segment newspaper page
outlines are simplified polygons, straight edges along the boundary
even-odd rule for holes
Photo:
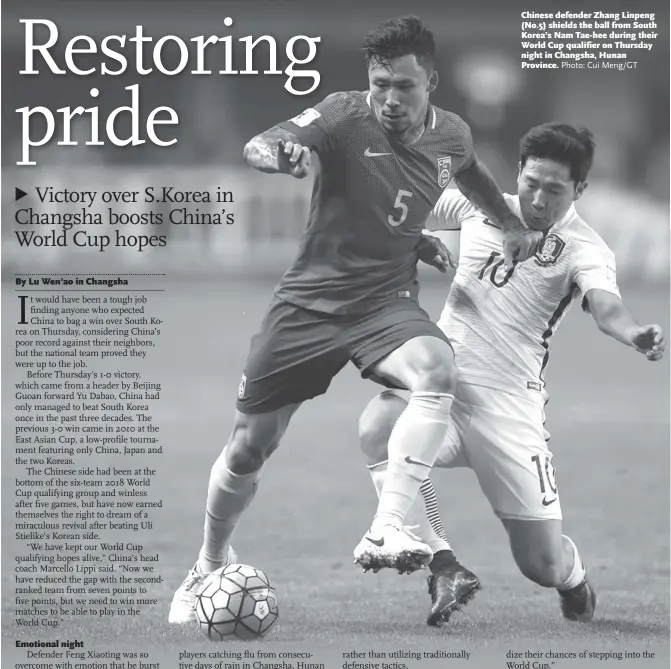
[[[506,669],[656,668],[669,666],[669,364],[663,353],[669,322],[669,7],[662,0],[329,2],[165,0],[58,2],[2,2],[2,660],[7,669]]]

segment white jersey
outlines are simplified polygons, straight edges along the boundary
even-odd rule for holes
[[[580,218],[573,205],[561,220],[554,225],[535,257],[516,265],[513,271],[504,271],[502,249],[503,231],[457,191],[447,189],[433,209],[440,229],[461,229],[459,263],[439,324],[454,346],[460,381],[528,396],[530,391],[539,391],[539,397],[544,397],[544,372],[548,362],[550,340],[573,301],[593,289],[600,289],[619,295],[616,279],[614,256],[603,240]],[[509,208],[520,217],[518,196],[505,195]]]

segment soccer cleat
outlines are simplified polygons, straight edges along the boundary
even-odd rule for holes
[[[581,622],[589,622],[593,618],[596,605],[596,594],[586,577],[582,583],[574,588],[567,590],[558,590],[560,597],[562,613],[567,620]]]
[[[432,607],[426,623],[430,626],[440,626],[448,622],[452,614],[470,601],[482,587],[476,575],[456,562],[453,566],[445,567],[428,577],[428,591],[431,597]]]
[[[397,570],[400,574],[413,572],[424,568],[432,560],[433,552],[429,546],[423,543],[405,527],[390,525],[385,525],[379,534],[373,535],[369,530],[354,550],[354,562],[360,564],[364,571],[371,569],[376,572],[383,568],[392,568]]]
[[[175,593],[171,604],[168,618],[168,622],[174,624],[185,624],[196,621],[196,609],[197,593],[205,580],[209,574],[205,573],[201,570],[197,561],[193,568],[191,569],[179,588]],[[230,545],[223,567],[237,562],[237,555]]]

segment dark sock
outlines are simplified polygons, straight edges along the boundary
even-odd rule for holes
[[[453,567],[459,564],[459,563],[454,554],[451,550],[442,550],[435,553],[429,567],[430,570],[434,575],[443,569]]]

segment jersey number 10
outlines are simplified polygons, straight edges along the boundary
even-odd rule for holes
[[[557,489],[554,464],[553,465],[549,456],[545,455],[545,461],[544,472],[541,463],[541,456],[537,455],[531,457],[532,462],[534,462],[536,466],[539,479],[541,494],[546,494],[546,481],[552,493],[557,494]]]
[[[482,268],[478,276],[479,279],[483,279],[488,270],[490,270],[488,277],[490,281],[495,287],[500,288],[507,284],[514,272],[515,266],[511,267],[502,277],[498,277],[497,273],[504,263],[504,259],[499,260],[498,262],[494,263],[497,257],[501,257],[502,254],[494,251],[490,255],[484,266]]]

